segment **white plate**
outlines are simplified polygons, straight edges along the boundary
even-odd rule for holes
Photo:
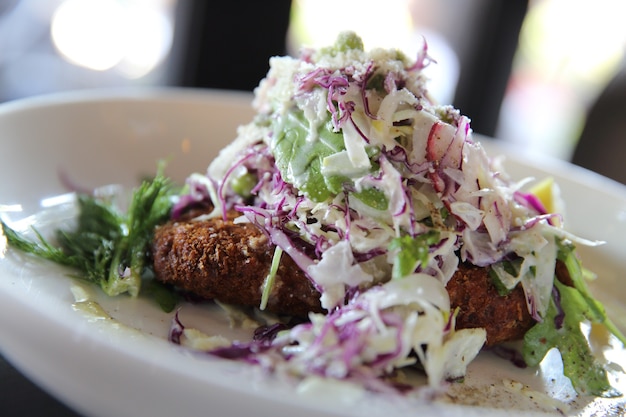
[[[106,320],[73,310],[73,282],[65,269],[10,252],[0,263],[0,350],[21,371],[82,414],[93,416],[185,416],[204,414],[226,416],[338,415],[347,416],[404,416],[409,413],[438,416],[489,416],[551,414],[618,414],[625,409],[623,398],[611,400],[580,398],[573,400],[567,382],[559,376],[559,358],[552,357],[540,370],[519,368],[487,351],[470,365],[465,383],[453,385],[447,399],[430,402],[420,399],[383,395],[366,395],[349,389],[331,396],[318,385],[294,386],[274,378],[249,365],[189,354],[166,341],[171,316],[143,299],[105,298],[95,288],[88,290],[114,320]],[[218,149],[234,138],[237,125],[251,120],[250,94],[168,89],[112,92],[85,92],[30,99],[0,106],[0,205],[21,205],[22,212],[4,213],[13,221],[40,210],[41,201],[65,192],[59,173],[88,188],[114,183],[135,186],[139,177],[154,174],[159,159],[169,159],[167,173],[179,182],[192,172],[202,172]],[[620,285],[621,273],[626,270],[626,187],[565,163],[541,160],[526,162],[517,150],[510,150],[484,139],[491,153],[507,154],[507,169],[515,178],[553,176],[561,186],[562,196],[568,201],[567,222],[569,229],[583,237],[608,241],[603,247],[582,251],[584,264],[601,275],[592,288],[621,327],[625,328],[624,288]],[[207,307],[185,305],[181,312],[184,322],[205,331],[236,337],[241,331],[231,330],[224,318]],[[610,352],[619,365],[626,367],[626,353],[621,348]],[[45,228],[49,219],[38,219],[38,225]],[[623,379],[615,381],[626,392]]]

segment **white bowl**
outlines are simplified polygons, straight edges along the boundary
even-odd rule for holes
[[[486,352],[470,365],[466,382],[455,389],[456,404],[374,395],[325,395],[313,387],[294,387],[245,364],[191,355],[166,341],[171,316],[145,300],[125,297],[105,298],[95,288],[86,288],[113,319],[107,320],[73,310],[72,279],[67,276],[68,270],[9,251],[0,262],[0,350],[21,371],[80,413],[92,416],[181,416],[205,414],[226,416],[331,415],[358,416],[398,416],[419,410],[421,415],[446,416],[530,415],[536,411],[551,414],[560,407],[571,412],[593,411],[609,412],[612,407],[624,407],[623,400],[582,399],[568,405],[566,383],[559,375],[558,360],[549,361],[540,371],[517,369],[506,361]],[[167,174],[181,182],[192,172],[203,172],[218,150],[235,137],[237,126],[252,119],[251,96],[245,93],[167,89],[123,91],[95,91],[47,96],[0,105],[0,206],[6,219],[17,220],[39,211],[43,200],[65,193],[63,177],[84,188],[115,183],[133,187],[142,176],[154,174],[159,160],[168,159]],[[511,150],[485,138],[481,139],[490,152],[507,154],[509,171],[514,177],[552,175],[561,186],[563,196],[568,203],[568,228],[586,238],[607,240],[605,247],[583,251],[585,264],[600,273],[594,289],[624,329],[624,288],[619,284],[626,267],[626,189],[618,184],[568,164],[555,161],[526,161],[518,150]],[[243,333],[229,328],[227,321],[208,307],[187,305],[181,311],[188,323],[210,332],[219,332],[234,337]],[[619,362],[624,362],[624,349],[615,351]],[[48,228],[53,217],[36,224]],[[528,387],[522,390],[509,381],[518,381]]]

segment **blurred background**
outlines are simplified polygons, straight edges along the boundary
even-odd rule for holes
[[[626,12],[624,0],[509,0],[364,0],[277,0],[270,2],[216,2],[209,0],[1,0],[0,5],[0,102],[64,90],[157,85],[252,90],[265,74],[270,55],[297,54],[302,45],[319,46],[332,43],[338,31],[352,28],[363,37],[366,47],[396,47],[414,55],[425,37],[431,56],[438,62],[428,68],[433,96],[442,103],[455,105],[471,118],[474,131],[513,143],[525,151],[573,161],[626,183],[626,169],[607,172],[606,150],[619,145],[625,153],[625,131],[622,119],[626,89],[618,74],[624,71],[626,32],[622,19]],[[613,138],[606,146],[599,135]],[[607,106],[592,118],[595,107]],[[594,122],[591,134],[583,128]]]
[[[626,36],[626,2],[622,0],[325,0],[221,1],[202,0],[0,0],[0,102],[69,90],[155,86],[174,86],[252,91],[268,69],[269,56],[298,53],[302,46],[324,46],[332,43],[340,30],[354,29],[363,39],[366,47],[396,47],[415,57],[425,38],[436,63],[427,68],[432,96],[443,104],[452,104],[472,119],[473,131],[508,142],[530,156],[539,155],[571,161],[626,184]],[[0,400],[0,409],[11,415],[49,415],[69,416],[71,412],[39,391],[0,358],[0,380],[11,393]]]

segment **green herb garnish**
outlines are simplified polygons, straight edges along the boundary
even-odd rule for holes
[[[172,205],[173,186],[170,180],[159,172],[154,179],[142,183],[134,192],[127,212],[123,213],[111,203],[86,194],[76,195],[79,211],[76,228],[70,231],[56,230],[56,240],[59,245],[54,245],[45,239],[39,231],[33,228],[38,240],[30,240],[8,227],[4,222],[0,222],[9,246],[34,255],[79,270],[76,276],[100,286],[107,295],[114,296],[125,293],[135,297],[140,293],[142,278],[149,268],[147,261],[155,227],[168,219]],[[162,295],[162,291],[158,291],[161,307],[172,308],[172,302]]]
[[[329,121],[318,128],[318,139],[313,141],[307,139],[310,126],[302,111],[295,110],[286,113],[281,119],[275,122],[272,149],[276,159],[276,165],[285,181],[292,184],[313,201],[318,202],[327,201],[346,189],[353,188],[354,184],[352,179],[344,175],[334,175],[324,174],[322,170],[324,159],[346,150],[342,132],[334,132]],[[365,188],[359,191],[352,192],[353,196],[372,208],[379,210],[386,210],[388,206],[388,200],[384,192],[375,188]],[[376,171],[379,167],[375,160],[378,154],[377,150],[369,148],[365,149],[372,164],[371,171]]]
[[[302,111],[290,111],[274,125],[274,137],[272,149],[276,159],[276,164],[284,180],[294,185],[314,201],[321,202],[336,195],[341,189],[336,187],[342,183],[335,178],[323,176],[321,170],[323,159],[328,156],[345,150],[343,135],[334,131],[326,125],[320,127],[318,140],[313,141],[307,140],[309,129],[309,124]]]
[[[393,264],[392,271],[392,279],[398,279],[406,276],[414,272],[419,265],[427,265],[430,247],[440,241],[439,231],[433,230],[414,237],[407,235],[393,239],[389,246],[389,251],[397,251]]]
[[[531,328],[524,336],[523,356],[528,366],[536,366],[541,362],[550,349],[555,348],[559,350],[563,362],[564,374],[569,378],[577,392],[595,396],[611,397],[620,395],[609,383],[606,370],[595,358],[587,340],[581,329],[581,323],[602,324],[626,346],[626,339],[608,317],[601,303],[592,297],[584,279],[583,270],[572,246],[559,245],[559,259],[565,263],[574,286],[564,285],[556,278],[554,284],[557,291],[553,296],[548,309],[542,321]]]

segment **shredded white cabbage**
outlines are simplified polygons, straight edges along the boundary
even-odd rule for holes
[[[252,122],[238,131],[238,138],[208,167],[209,184],[218,184],[223,193],[215,198],[244,212],[247,218],[266,230],[271,239],[299,264],[321,294],[321,302],[328,314],[311,314],[311,322],[282,333],[273,343],[287,359],[282,365],[292,373],[342,378],[369,375],[382,376],[415,362],[414,352],[434,387],[447,378],[461,377],[486,340],[484,329],[456,330],[446,286],[462,261],[491,268],[506,289],[523,284],[531,314],[540,321],[550,299],[557,249],[557,238],[573,238],[526,200],[520,184],[509,181],[498,160],[488,158],[481,145],[473,140],[469,120],[450,106],[438,106],[429,100],[420,62],[413,64],[396,51],[379,49],[367,52],[356,47],[325,51],[306,51],[301,58],[281,57],[270,60],[270,70],[255,92],[254,106],[260,115]],[[408,236],[416,241],[433,231],[437,232],[415,270],[403,272],[404,276],[391,279],[392,268],[403,255],[412,256],[408,249],[389,251],[391,243]],[[253,202],[244,203],[230,188],[229,169],[237,164],[258,177]],[[513,273],[506,262],[514,256],[520,262]],[[288,115],[300,115],[304,123],[290,124]],[[244,161],[253,146],[259,157]],[[342,143],[329,143],[337,132],[342,134]]]

